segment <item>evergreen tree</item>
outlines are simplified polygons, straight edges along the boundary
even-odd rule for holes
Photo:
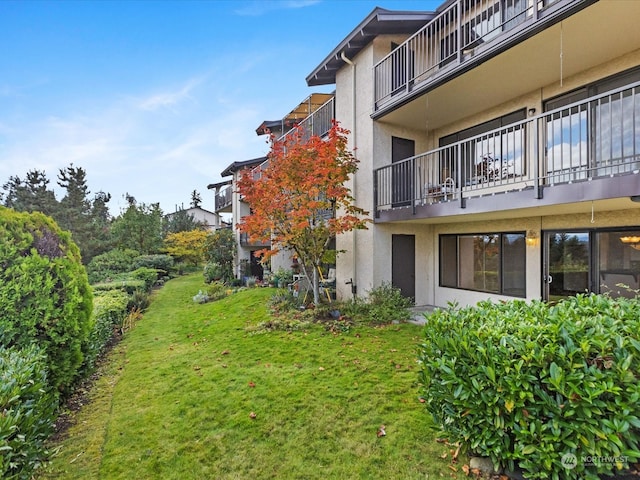
[[[113,221],[111,230],[115,242],[118,248],[129,248],[137,251],[142,255],[158,253],[161,250],[163,242],[162,233],[162,221],[163,215],[158,203],[149,205],[143,204],[138,205],[134,197],[127,193],[125,196],[129,205],[127,209]]]
[[[164,237],[171,234],[196,230],[203,230],[205,226],[204,223],[195,219],[194,215],[189,213],[185,210],[181,210],[165,217],[163,227]]]
[[[18,211],[32,212],[37,211],[44,213],[55,218],[59,210],[59,204],[55,197],[55,193],[48,187],[50,182],[44,171],[35,170],[31,170],[27,172],[24,182],[19,176],[11,176],[7,182],[3,185],[3,189],[7,192],[3,197],[3,204],[8,207]]]
[[[191,193],[191,207],[194,208],[198,208],[201,206],[202,200],[200,193],[195,190]]]
[[[63,229],[72,232],[73,239],[80,248],[85,264],[92,258],[91,245],[96,232],[93,227],[91,203],[88,199],[89,192],[86,180],[86,171],[81,167],[75,167],[71,165],[59,171],[57,184],[67,192],[60,202],[60,210],[54,218]]]

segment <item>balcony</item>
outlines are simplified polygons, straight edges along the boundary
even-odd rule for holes
[[[375,214],[377,221],[424,218],[479,212],[474,203],[481,198],[492,199],[483,207],[485,212],[592,200],[616,198],[640,194],[640,81],[612,91],[588,98],[525,120],[385,166],[374,171]],[[506,193],[508,197],[495,197]],[[450,206],[443,211],[442,205]]]
[[[312,136],[317,136],[321,138],[327,134],[331,128],[333,120],[335,117],[335,97],[331,98],[305,118],[295,128],[290,130],[277,140],[284,141],[293,137],[296,133],[296,129],[301,132],[301,140],[306,141]]]
[[[215,212],[231,212],[232,202],[233,189],[230,185],[228,187],[217,193],[215,197]]]
[[[279,137],[276,141],[281,142],[294,141],[297,135],[300,135],[300,140],[305,142],[312,136],[324,137],[328,133],[332,126],[335,115],[335,99],[332,95],[328,100],[319,106],[311,106],[307,108],[312,112],[308,116],[301,120],[295,127]],[[269,160],[266,160],[251,171],[254,179],[260,178],[262,170],[266,168],[269,164]],[[315,94],[316,96],[323,95],[324,98],[328,95],[319,94]],[[305,105],[304,101],[301,105]]]
[[[456,0],[427,24],[374,66],[374,118],[381,116],[427,91],[473,68],[496,55],[592,3],[596,0],[536,0],[532,2],[527,0]]]
[[[261,241],[251,241],[247,233],[240,233],[240,245],[245,248],[253,248],[251,247],[260,248],[267,248],[272,244],[268,241],[265,242]]]

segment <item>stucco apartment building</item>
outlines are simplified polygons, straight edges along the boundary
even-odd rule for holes
[[[551,300],[584,291],[617,291],[619,282],[638,289],[640,272],[640,114],[640,31],[633,24],[640,15],[640,2],[609,0],[455,0],[443,3],[435,13],[373,11],[307,76],[308,85],[335,85],[335,117],[350,131],[360,164],[352,186],[359,206],[370,210],[375,223],[367,230],[338,237],[337,248],[345,250],[337,262],[337,284],[340,296],[350,295],[350,278],[361,292],[391,281],[419,303],[443,306],[452,301],[470,305],[482,299],[539,298]],[[409,22],[424,23],[412,32],[401,31]]]
[[[368,229],[338,236],[337,291],[339,299],[362,294],[385,282],[392,282],[419,305],[474,304],[481,299],[556,299],[582,292],[630,293],[619,285],[640,289],[640,92],[640,2],[621,0],[448,0],[434,12],[401,12],[375,8],[306,78],[309,87],[335,88],[331,103],[334,118],[351,131],[350,141],[361,164],[350,185],[359,206],[369,211],[373,222]]]

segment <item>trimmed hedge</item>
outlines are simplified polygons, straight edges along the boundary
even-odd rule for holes
[[[137,251],[130,249],[114,249],[94,257],[87,266],[88,277],[91,284],[95,284],[101,282],[107,282],[111,280],[119,274],[135,269],[134,262],[140,255]]]
[[[46,372],[46,357],[34,345],[23,349],[6,349],[0,346],[0,479],[30,479],[34,471],[44,463],[49,453],[44,443],[52,432],[57,402],[49,387]]]
[[[128,314],[129,295],[125,292],[121,290],[112,290],[96,293],[94,299],[94,308],[93,312],[94,320],[94,326],[89,338],[89,346],[84,366],[87,370],[91,370],[94,366],[97,359],[103,351],[113,336],[116,329],[122,329],[125,320]]]
[[[23,348],[34,343],[42,348],[47,357],[50,383],[54,390],[64,392],[68,391],[76,378],[82,362],[91,328],[92,294],[78,248],[73,242],[69,233],[61,230],[51,218],[39,213],[20,213],[0,206],[0,346]]]
[[[452,442],[458,442],[471,453],[490,458],[496,466],[522,470],[525,478],[580,479],[597,479],[599,474],[613,474],[640,459],[640,300],[612,299],[603,295],[580,295],[552,306],[539,302],[512,301],[503,303],[482,302],[473,308],[438,310],[427,316],[424,343],[419,347],[420,381],[427,409]]]
[[[93,287],[94,292],[117,291],[123,291],[132,296],[136,291],[141,290],[146,291],[146,286],[144,280],[134,279],[126,279],[128,280],[115,281],[95,284],[91,287]]]
[[[174,265],[174,259],[170,255],[162,254],[152,254],[148,255],[142,255],[135,258],[134,263],[134,267],[137,268],[144,267],[154,269],[166,273],[170,272]]]

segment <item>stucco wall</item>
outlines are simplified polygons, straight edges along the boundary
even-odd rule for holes
[[[499,220],[475,219],[471,216],[461,218],[455,223],[443,223],[446,219],[427,219],[421,223],[371,224],[368,230],[342,234],[337,239],[337,249],[344,252],[339,254],[337,266],[337,290],[339,299],[351,298],[351,286],[345,283],[353,278],[357,286],[358,294],[365,295],[371,288],[391,280],[391,240],[393,234],[415,234],[416,256],[416,304],[446,306],[448,302],[457,302],[462,305],[471,304],[486,298],[507,299],[511,297],[439,287],[438,235],[446,233],[475,233],[533,231],[538,235],[537,243],[526,247],[526,299],[540,298],[542,293],[542,231],[552,229],[597,228],[640,225],[640,204],[629,203],[628,207],[621,210],[596,210],[592,221],[591,214],[575,213],[571,206],[558,205],[553,215],[536,216],[533,209],[522,217]],[[417,154],[436,148],[439,138],[522,108],[535,108],[535,114],[541,113],[543,101],[607,76],[623,71],[640,63],[640,49],[596,67],[526,93],[501,104],[491,106],[479,114],[468,117],[435,130],[429,130],[427,125],[416,125],[415,129],[401,128],[379,121],[371,120],[373,92],[372,74],[375,63],[389,52],[391,42],[402,43],[403,37],[380,36],[354,58],[356,81],[353,85],[354,68],[347,65],[338,72],[336,78],[336,116],[344,127],[352,131],[350,141],[360,162],[359,169],[351,186],[358,205],[373,214],[373,170],[391,162],[391,136],[414,139]]]

